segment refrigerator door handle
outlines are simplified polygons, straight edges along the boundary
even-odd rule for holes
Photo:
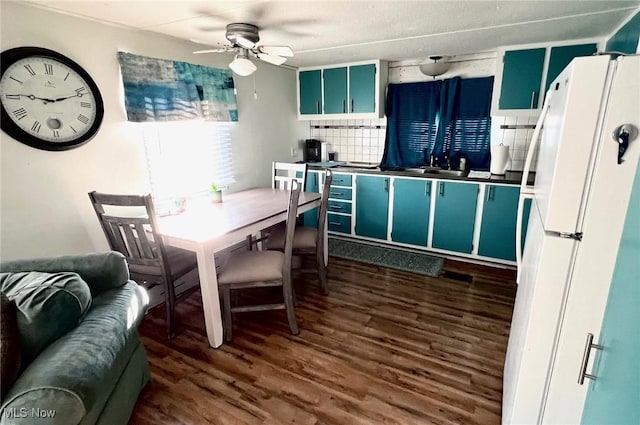
[[[519,284],[522,270],[522,223],[524,211],[524,204],[526,199],[530,199],[532,197],[529,195],[521,194],[518,201],[518,207],[516,219],[516,236],[515,240],[516,246],[516,266],[517,270],[516,283]]]
[[[531,165],[533,158],[533,154],[539,142],[540,134],[544,120],[548,112],[552,95],[552,91],[548,90],[546,94],[544,103],[539,117],[537,122],[527,154],[522,175],[521,186],[521,193],[532,193],[532,188],[527,185]]]

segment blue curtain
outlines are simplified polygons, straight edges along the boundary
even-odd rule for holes
[[[381,168],[407,168],[427,165],[431,154],[437,155],[442,165],[445,154],[450,157],[454,166],[458,166],[461,157],[467,157],[468,168],[481,169],[488,169],[490,160],[489,153],[491,121],[490,113],[493,77],[466,79],[456,78],[426,82],[389,85],[387,97],[387,129],[385,150],[381,164]]]
[[[415,167],[426,164],[435,144],[439,125],[440,97],[442,82],[440,81],[400,84],[388,84],[386,108],[387,125],[385,149],[381,164],[381,168],[391,169],[401,167]]]
[[[146,57],[118,51],[118,59],[120,64],[125,94],[125,104],[128,120],[136,122],[155,121],[170,121],[194,119],[203,119],[211,121],[238,121],[238,114],[232,74],[230,70],[214,68],[183,62]]]

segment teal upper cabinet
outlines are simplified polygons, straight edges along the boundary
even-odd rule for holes
[[[503,59],[503,70],[499,103],[500,109],[533,109],[537,108],[537,103],[540,97],[540,82],[542,77],[545,55],[545,48],[538,48],[536,49],[518,50],[505,52]]]
[[[322,113],[322,93],[321,70],[309,70],[307,71],[300,71],[298,75],[299,77],[299,111],[301,115],[314,115]]]
[[[640,39],[640,12],[638,12],[609,39],[606,44],[606,51],[614,51],[629,54],[639,53],[638,46]]]
[[[389,202],[389,189],[390,177],[366,176],[358,175],[356,178],[356,201],[355,234],[361,236],[386,240],[387,238]]]
[[[431,196],[432,180],[422,179],[406,179],[396,178],[394,184],[392,230],[391,237],[394,242],[404,243],[421,246],[427,246],[427,242]]]
[[[370,113],[375,112],[375,104],[376,92],[375,88],[376,72],[376,68],[375,64],[353,66],[349,67],[349,75],[350,99],[349,112],[354,113]]]
[[[538,115],[541,109],[546,91],[550,84],[572,59],[579,56],[588,56],[597,51],[598,46],[596,42],[582,44],[564,45],[539,45],[517,46],[498,49],[496,64],[496,76],[492,98],[492,116],[506,116],[510,115],[523,116],[533,116]]]
[[[388,73],[388,62],[380,60],[373,60],[364,62],[332,65],[299,70],[298,96],[299,110],[298,118],[305,120],[326,118],[329,114],[333,119],[362,118],[380,118],[384,116],[384,103]]]
[[[597,44],[593,43],[588,44],[565,46],[557,46],[551,48],[548,68],[545,89],[545,94],[550,85],[560,73],[575,57],[586,56],[590,56],[597,52]]]
[[[347,113],[347,67],[341,67],[339,68],[331,68],[323,70],[324,90],[324,114]]]
[[[473,249],[473,240],[478,190],[478,184],[462,183],[447,181],[438,181],[435,205],[432,242],[432,247],[440,249],[470,254]]]
[[[513,261],[515,260],[515,245],[516,223],[519,194],[519,187],[513,186],[486,185],[478,250],[478,255]]]

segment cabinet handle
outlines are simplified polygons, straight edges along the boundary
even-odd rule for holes
[[[341,206],[330,205],[329,208],[333,210],[343,210],[343,207]]]
[[[389,190],[389,178],[385,178],[384,181],[384,189],[387,193]]]
[[[438,183],[439,189],[439,195],[440,197],[444,197],[444,188],[445,184],[444,182],[440,182]]]
[[[354,112],[354,100],[352,97],[351,102],[351,112]]]
[[[535,99],[536,91],[532,91],[531,96],[530,105],[530,109],[534,109],[534,103]]]
[[[431,183],[432,182],[429,181],[425,182],[425,195],[428,196],[430,194],[431,190]]]
[[[343,113],[346,113],[346,99],[343,99],[342,102],[342,107]]]
[[[583,385],[585,377],[593,380],[597,380],[596,376],[586,373],[587,368],[591,350],[593,348],[600,350],[604,349],[603,345],[593,344],[594,335],[590,333],[587,335],[587,339],[584,352],[579,374],[578,383],[579,385]]]
[[[342,223],[338,222],[331,222],[330,220],[329,224],[331,225],[338,226],[342,226]]]
[[[491,186],[487,186],[486,196],[485,197],[485,201],[489,201],[492,200],[492,193],[493,187]]]
[[[317,113],[320,114],[320,102],[318,99],[317,104]]]
[[[344,194],[341,192],[330,192],[330,195],[333,196],[341,196]]]

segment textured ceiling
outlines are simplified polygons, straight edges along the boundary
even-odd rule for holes
[[[394,61],[440,55],[454,55],[492,50],[499,46],[607,36],[640,6],[640,1],[344,1],[118,1],[77,0],[72,1],[42,0],[30,2],[58,11],[91,18],[95,20],[165,34],[199,43],[193,50],[226,45],[224,26],[230,22],[247,22],[260,26],[260,44],[289,45],[296,55],[286,63],[297,66],[306,66],[346,62],[378,58]]]

